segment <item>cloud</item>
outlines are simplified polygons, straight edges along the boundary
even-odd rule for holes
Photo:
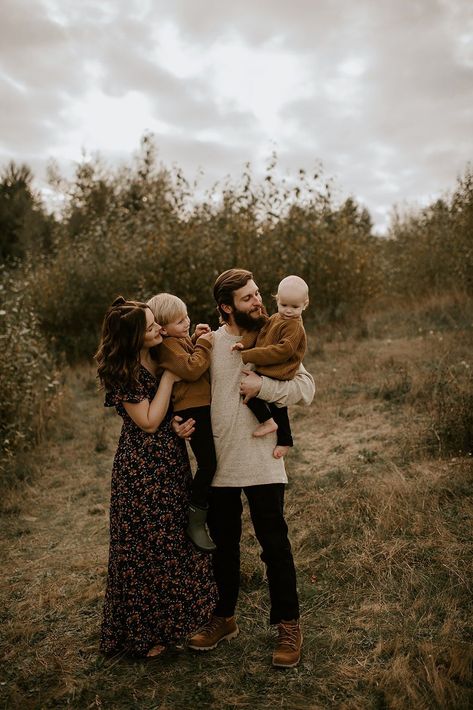
[[[81,149],[101,151],[112,160],[126,159],[145,130],[154,130],[162,159],[182,166],[189,175],[202,168],[213,181],[233,171],[238,178],[245,162],[249,160],[260,175],[274,146],[278,152],[282,171],[310,167],[321,160],[328,176],[333,175],[345,194],[352,193],[369,207],[381,227],[393,202],[420,199],[449,187],[472,155],[473,9],[469,0],[437,0],[394,3],[390,0],[291,0],[241,0],[237,3],[149,0],[4,0],[0,36],[0,161],[12,158],[40,167],[52,156],[61,161],[79,160]]]

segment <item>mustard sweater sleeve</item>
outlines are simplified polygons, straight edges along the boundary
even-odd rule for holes
[[[259,347],[255,347],[241,352],[242,362],[246,364],[251,362],[257,366],[263,366],[283,363],[293,356],[300,346],[301,342],[301,330],[299,322],[295,321],[288,321],[284,325],[280,332],[278,342],[274,344]]]
[[[254,347],[255,346],[258,334],[258,331],[252,331],[245,334],[240,341],[243,345],[244,349],[249,349]]]
[[[169,370],[183,379],[190,382],[198,380],[209,367],[210,363],[211,344],[204,340],[199,338],[193,348],[186,348],[186,342],[182,339],[171,337],[166,337],[160,347],[160,354],[159,363],[162,368]]]

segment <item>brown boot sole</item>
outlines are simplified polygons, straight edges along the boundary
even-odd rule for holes
[[[295,667],[299,664],[301,657],[300,655],[299,657],[295,662],[291,663],[282,663],[272,662],[272,666],[278,668],[291,668]]]
[[[238,625],[235,630],[226,635],[222,637],[212,645],[206,646],[194,646],[188,643],[188,648],[192,650],[199,651],[207,651],[212,650],[217,647],[220,642],[225,640],[229,641],[235,638],[239,635],[239,630]]]

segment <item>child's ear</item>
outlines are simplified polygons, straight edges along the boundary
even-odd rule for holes
[[[304,307],[303,305],[303,310],[304,310],[308,307],[309,303],[309,299],[308,298],[305,302]]]
[[[167,335],[167,332],[165,328],[163,327],[162,326],[160,333],[162,335]]]

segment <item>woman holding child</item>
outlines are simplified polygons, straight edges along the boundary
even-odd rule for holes
[[[159,655],[169,645],[178,644],[208,620],[216,604],[216,591],[212,576],[210,556],[197,550],[185,535],[192,479],[184,440],[173,432],[169,407],[173,386],[180,378],[165,369],[160,378],[157,362],[153,357],[153,348],[162,342],[161,328],[147,304],[123,299],[119,297],[110,307],[104,319],[101,341],[96,356],[99,379],[106,392],[105,406],[114,406],[124,422],[113,466],[110,511],[110,553],[101,640],[102,652],[111,653],[123,650],[135,655],[153,657]]]

